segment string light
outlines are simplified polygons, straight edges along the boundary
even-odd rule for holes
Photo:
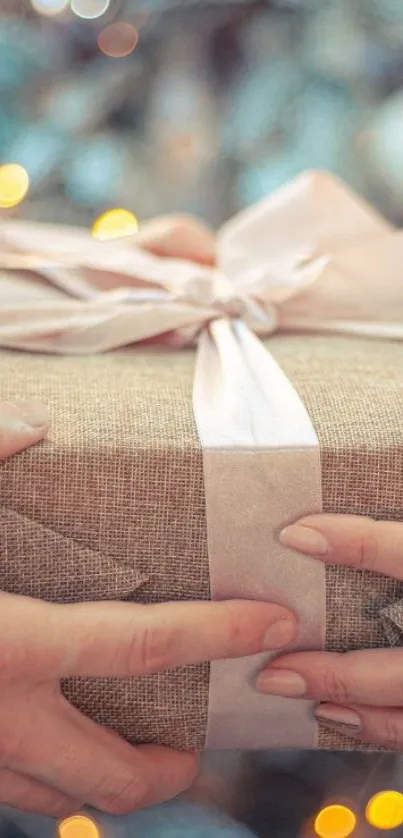
[[[356,826],[356,817],[353,811],[347,807],[342,805],[330,805],[321,810],[316,817],[314,828],[317,835],[321,838],[348,838],[353,832]]]
[[[20,164],[5,164],[0,167],[0,208],[5,209],[13,208],[21,203],[26,196],[30,185],[29,176],[26,170]]]
[[[57,15],[66,10],[69,4],[69,0],[31,0],[31,4],[34,10],[40,14],[48,16],[52,16]]]
[[[110,5],[110,0],[71,0],[71,9],[74,14],[83,19],[87,19],[89,20],[101,17],[108,9]]]
[[[136,47],[138,42],[138,33],[135,27],[131,24],[123,22],[118,22],[108,25],[100,34],[98,40],[98,45],[100,49],[105,55],[115,58],[122,58],[126,57],[132,53]]]
[[[58,832],[59,838],[100,838],[100,833],[98,828],[94,821],[89,818],[82,815],[75,815],[61,822],[58,827]]]
[[[391,790],[386,790],[380,792],[370,799],[367,805],[366,812],[366,818],[369,824],[379,830],[390,830],[395,829],[403,825],[403,796],[400,792]]]
[[[114,209],[106,212],[99,217],[95,222],[92,229],[92,234],[94,238],[101,240],[106,240],[125,237],[132,235],[138,231],[139,224],[135,215],[130,211],[123,209]]]

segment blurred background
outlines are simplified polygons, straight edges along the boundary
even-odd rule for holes
[[[167,211],[195,212],[218,226],[238,209],[262,196],[310,166],[332,170],[368,197],[396,223],[403,224],[403,1],[399,0],[210,0],[0,0],[0,214],[41,220],[90,225],[107,210],[121,208],[140,220]]]
[[[0,216],[93,226],[95,230],[132,229],[145,218],[171,211],[198,213],[217,227],[241,207],[257,200],[308,167],[325,168],[342,177],[373,202],[394,222],[403,226],[403,0],[194,0],[0,0]],[[383,788],[403,789],[403,761],[391,755],[285,754],[241,756],[241,767],[234,781],[232,759],[212,770],[208,760],[194,799],[214,801],[252,829],[255,835],[276,838],[313,835],[312,819],[321,807],[332,801],[345,801],[361,813],[356,835],[380,835],[366,823],[363,813],[369,795]],[[345,838],[350,832],[332,827],[319,838]],[[10,822],[0,818],[0,833],[10,838]],[[154,836],[163,834],[143,826],[138,834]],[[32,824],[27,832],[23,826],[19,834],[36,836]],[[200,835],[214,834],[210,823]],[[396,833],[403,834],[403,814]],[[46,836],[42,823],[37,835]]]

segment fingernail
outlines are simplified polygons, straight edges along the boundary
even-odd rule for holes
[[[49,413],[45,405],[37,401],[32,400],[28,401],[16,401],[13,405],[15,412],[15,427],[20,430],[26,430],[27,428],[33,428],[37,429],[48,425],[50,421]]]
[[[329,545],[323,534],[318,531],[299,524],[295,524],[287,527],[279,534],[279,539],[282,544],[299,552],[314,556],[326,556],[330,551]]]
[[[307,685],[302,676],[295,672],[286,670],[274,669],[269,669],[258,676],[256,684],[258,691],[266,694],[275,695],[292,698],[301,697],[305,695],[307,691]]]
[[[342,733],[353,735],[359,733],[362,727],[362,723],[358,714],[354,711],[348,708],[326,705],[319,706],[314,713],[318,721],[322,722],[324,725]]]
[[[296,625],[293,619],[284,617],[271,625],[266,632],[264,640],[264,650],[274,650],[282,648],[292,642],[296,634]]]

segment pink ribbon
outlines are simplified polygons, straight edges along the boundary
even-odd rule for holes
[[[179,346],[199,338],[194,387],[194,412],[203,453],[212,599],[253,598],[289,604],[299,615],[299,636],[294,648],[323,648],[326,619],[324,569],[321,564],[287,551],[278,544],[277,531],[290,521],[321,508],[320,456],[317,435],[296,391],[257,337],[279,331],[328,331],[403,339],[403,287],[402,276],[403,236],[347,188],[326,174],[308,173],[226,224],[218,235],[216,270],[179,260],[161,259],[135,248],[132,242],[100,243],[81,231],[7,221],[0,228],[0,287],[0,346],[34,351],[73,354],[101,352],[169,333],[171,343]],[[265,656],[214,663],[211,667],[207,748],[315,747],[317,734],[311,703],[263,697],[254,690],[253,680]],[[15,279],[14,270],[29,272],[26,279]]]

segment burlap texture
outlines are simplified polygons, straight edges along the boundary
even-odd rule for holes
[[[36,397],[49,404],[53,421],[48,441],[6,462],[0,469],[0,589],[60,602],[110,598],[143,602],[210,597],[202,461],[192,410],[193,351],[130,350],[91,358],[46,357],[2,351],[0,355],[0,398]],[[287,337],[275,337],[267,344],[300,393],[310,413],[321,443],[324,507],[326,511],[363,514],[403,521],[403,348],[402,344],[335,337]],[[162,742],[179,747],[203,748],[207,715],[209,666],[202,665],[137,679],[74,680],[65,685],[66,694],[81,710],[135,742]],[[386,626],[391,642],[400,642],[402,584],[390,579],[342,568],[327,568],[327,648],[335,650],[388,644],[379,612],[392,606]],[[320,731],[321,747],[357,747],[357,743]]]

